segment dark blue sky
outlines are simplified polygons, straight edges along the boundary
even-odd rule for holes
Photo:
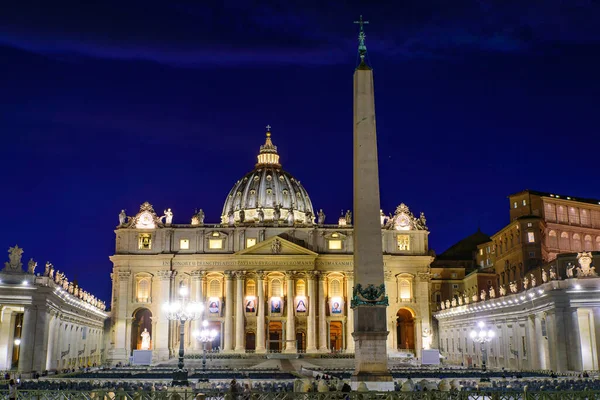
[[[431,0],[316,2],[214,2],[151,2],[98,1],[4,2],[0,14],[0,171],[3,187],[0,205],[4,212],[0,248],[18,244],[25,249],[24,259],[50,260],[70,278],[77,277],[83,287],[108,300],[115,228],[121,207],[133,215],[143,201],[150,201],[158,212],[171,206],[175,222],[188,223],[194,208],[204,208],[209,223],[218,221],[224,199],[234,182],[253,168],[266,125],[271,123],[283,166],[304,184],[316,208],[324,208],[330,222],[352,205],[352,76],[356,61],[357,27],[351,23],[362,13],[371,22],[366,29],[369,58],[375,74],[382,208],[390,213],[403,201],[416,213],[424,210],[430,227],[430,244],[438,253],[479,227],[490,234],[508,222],[508,194],[528,188],[600,199],[598,182],[600,34],[600,2],[596,0],[547,0],[457,1]]]

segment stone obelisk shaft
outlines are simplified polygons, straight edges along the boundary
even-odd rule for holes
[[[377,288],[384,283],[384,275],[380,218],[380,204],[377,147],[374,96],[373,73],[370,67],[363,61],[356,70],[354,76],[354,254],[354,286],[360,284],[364,289],[370,285]],[[388,334],[386,320],[386,305],[359,304],[354,306],[355,371],[353,375],[353,383],[365,382],[370,390],[389,390],[388,386],[393,383],[387,365],[387,351],[386,344]]]

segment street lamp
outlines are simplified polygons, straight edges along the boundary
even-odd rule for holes
[[[165,303],[163,306],[163,310],[166,314],[168,320],[180,322],[180,342],[178,368],[173,373],[173,377],[172,386],[188,386],[188,373],[187,369],[184,369],[184,332],[185,322],[200,319],[204,306],[200,303],[189,301],[188,296],[189,293],[188,288],[182,285],[179,289],[179,301]]]
[[[208,329],[208,321],[204,320],[202,323],[202,331],[194,331],[194,335],[198,341],[202,343],[203,353],[202,364],[202,368],[204,372],[206,369],[206,344],[214,340],[218,334],[216,330],[212,329],[212,330]]]
[[[482,359],[482,370],[486,372],[486,364],[487,352],[485,344],[490,342],[495,337],[495,333],[492,329],[486,330],[484,322],[479,322],[478,325],[479,331],[474,330],[474,329],[470,331],[470,338],[475,342],[480,343],[481,347]]]

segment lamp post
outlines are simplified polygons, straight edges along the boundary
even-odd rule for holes
[[[188,296],[189,293],[188,288],[182,285],[179,289],[179,301],[164,303],[163,308],[168,320],[180,322],[180,342],[178,368],[173,373],[173,377],[172,386],[188,386],[188,371],[184,367],[184,333],[185,323],[188,321],[196,320],[200,318],[204,307],[199,303],[189,301]]]
[[[212,330],[208,329],[208,321],[204,320],[202,323],[202,330],[194,332],[194,335],[198,341],[202,343],[203,354],[202,363],[202,368],[204,372],[206,369],[206,346],[208,342],[212,342],[217,336],[217,331],[213,329]]]
[[[495,336],[495,332],[489,328],[489,330],[485,328],[485,324],[483,322],[479,322],[477,326],[478,326],[479,330],[478,331],[474,330],[474,329],[470,331],[470,338],[475,342],[480,343],[481,347],[482,359],[482,370],[486,372],[486,364],[487,352],[485,344],[490,342]]]

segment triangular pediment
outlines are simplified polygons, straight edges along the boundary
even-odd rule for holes
[[[291,242],[279,236],[274,236],[251,247],[235,253],[237,255],[286,255],[311,256],[316,257],[318,254],[306,248]]]

